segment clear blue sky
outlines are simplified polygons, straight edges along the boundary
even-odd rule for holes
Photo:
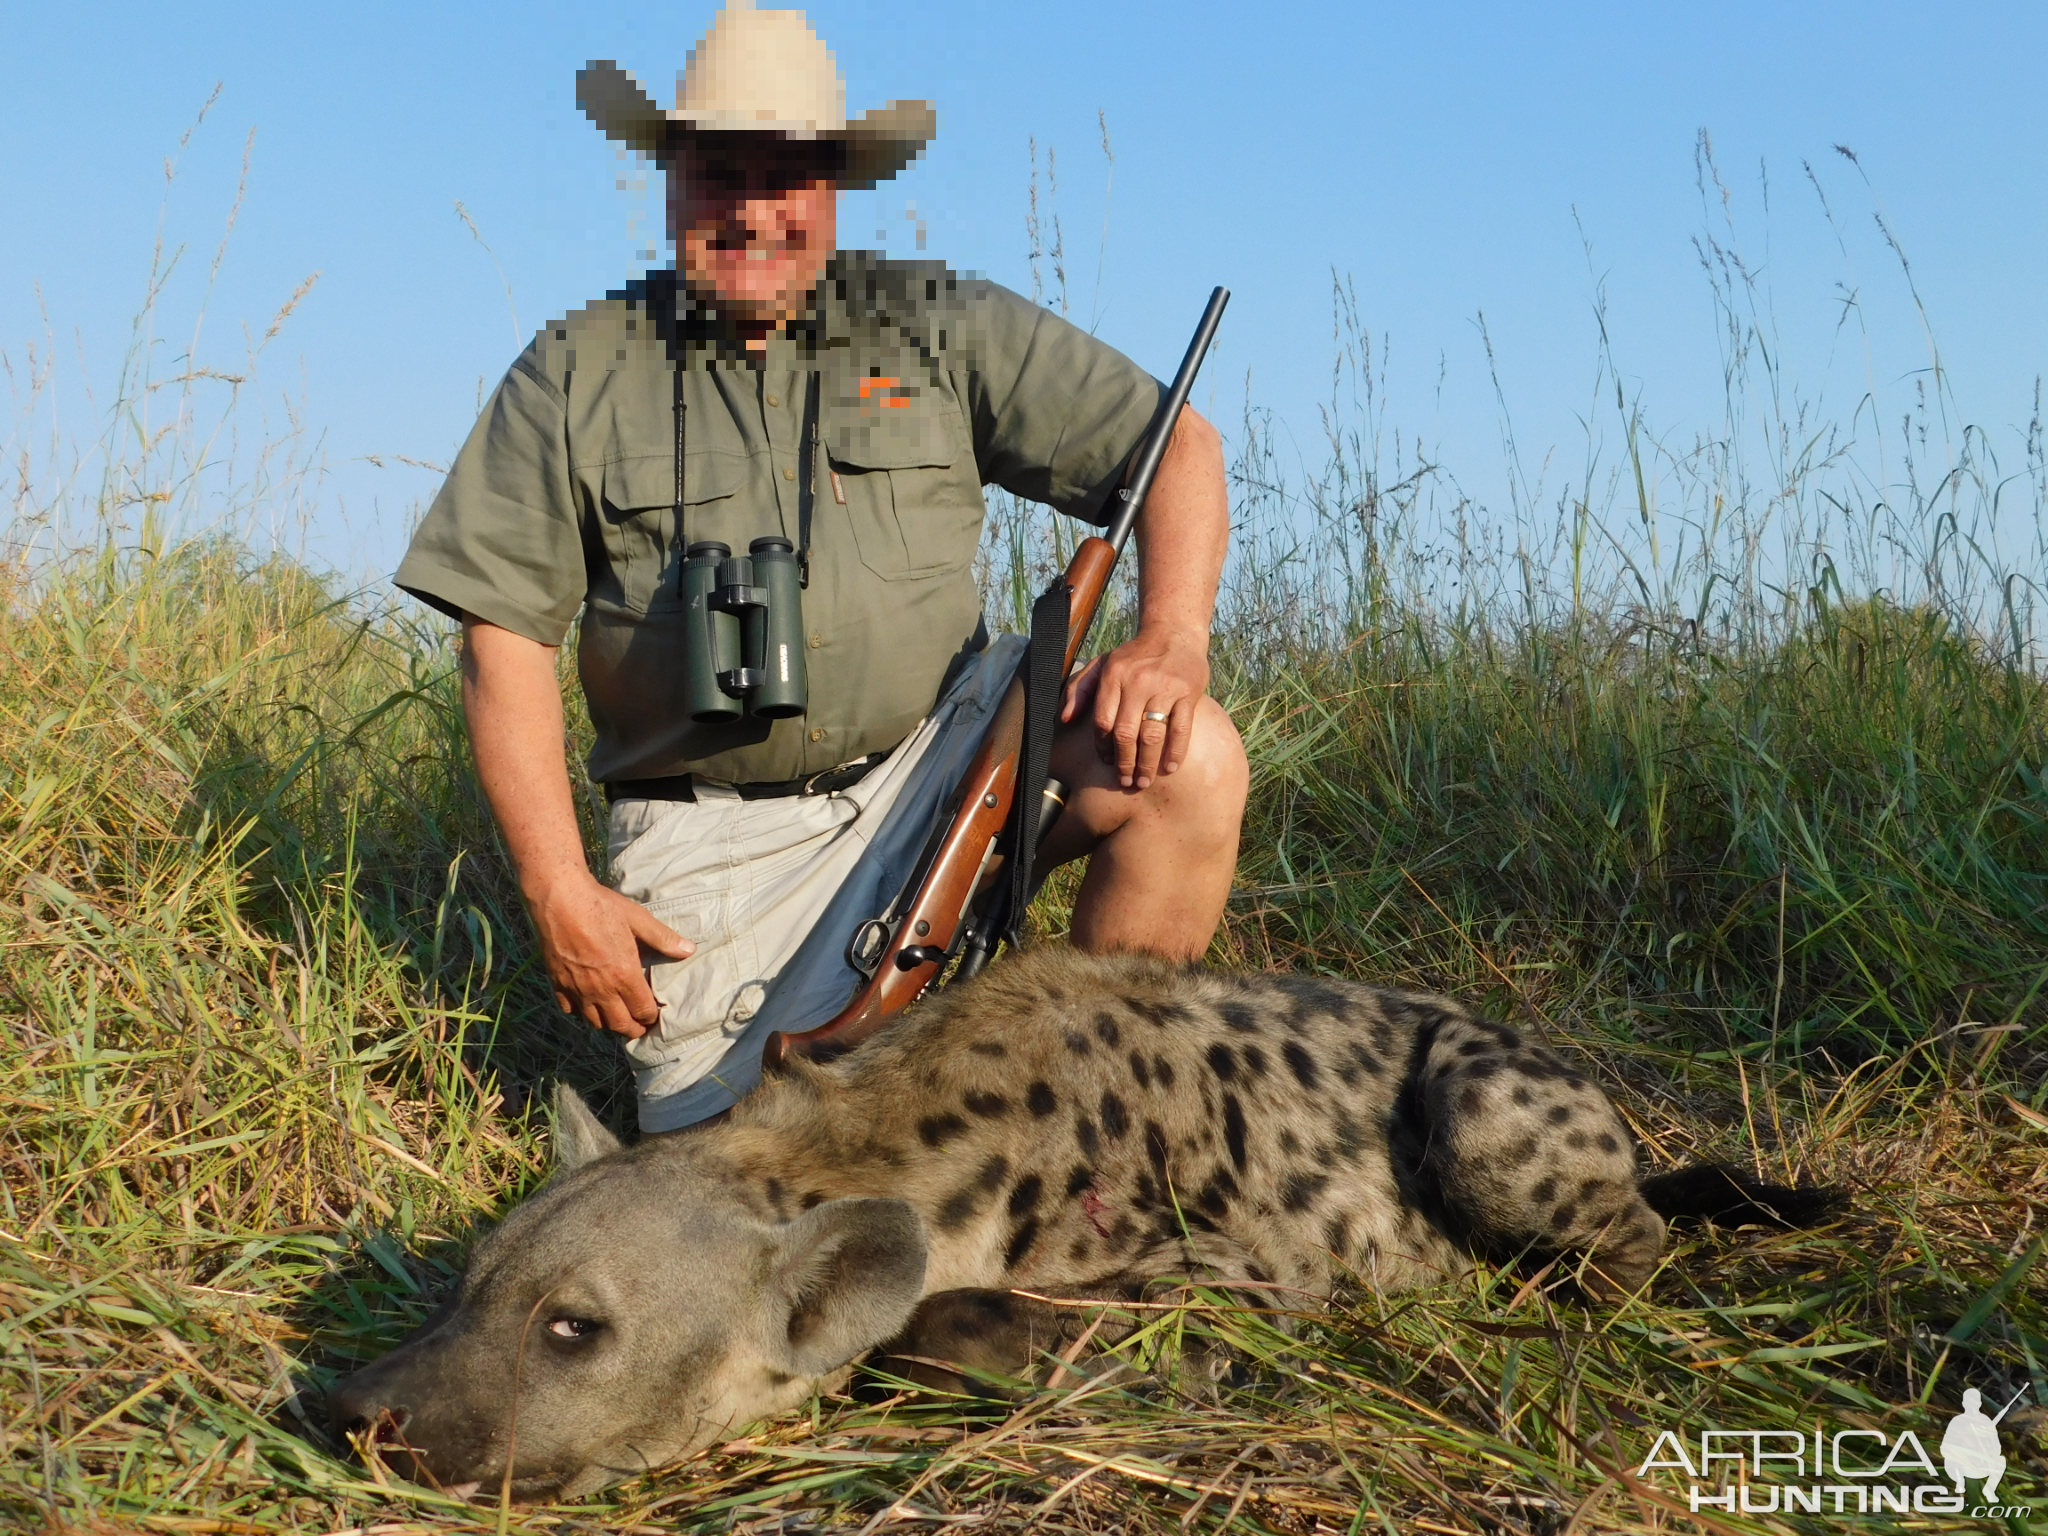
[[[1835,355],[1835,284],[1856,282],[1877,339],[1872,373],[1894,393],[1927,358],[1915,316],[1870,217],[1880,205],[1910,253],[1965,414],[1999,433],[2023,426],[2048,355],[2048,5],[2025,3],[1401,5],[1142,3],[967,7],[916,0],[820,0],[810,15],[839,54],[855,108],[915,95],[938,102],[942,134],[925,162],[879,192],[847,198],[842,239],[911,253],[921,221],[929,253],[1030,291],[1025,232],[1029,140],[1057,148],[1067,265],[1078,317],[1162,374],[1171,368],[1209,286],[1226,281],[1237,295],[1206,394],[1227,428],[1250,390],[1316,455],[1315,404],[1329,383],[1331,269],[1353,276],[1366,322],[1391,341],[1391,421],[1430,442],[1480,497],[1504,498],[1497,411],[1473,317],[1485,311],[1526,462],[1574,444],[1595,357],[1594,281],[1605,278],[1620,367],[1667,431],[1710,426],[1719,387],[1715,336],[1692,239],[1706,224],[1692,169],[1697,131],[1712,133],[1747,254],[1770,274],[1792,368],[1848,416],[1866,372]],[[299,400],[330,467],[314,516],[315,550],[352,570],[388,570],[433,475],[388,457],[445,462],[519,343],[500,276],[453,211],[461,200],[502,264],[522,330],[631,276],[659,201],[616,188],[631,171],[573,107],[573,70],[589,57],[614,57],[667,94],[710,4],[47,5],[8,0],[0,25],[0,345],[18,365],[48,312],[66,360],[66,419],[84,425],[78,366],[104,389],[142,291],[162,190],[161,162],[217,80],[225,91],[184,157],[166,228],[193,248],[165,307],[183,337],[253,128],[249,194],[212,299],[201,362],[235,366],[242,321],[258,330],[307,274],[322,277],[263,362],[264,400]],[[1801,162],[1822,176],[1850,239],[1846,257],[1819,217]],[[1097,110],[1105,111],[1116,158],[1106,246]],[[1832,149],[1852,145],[1873,186]]]

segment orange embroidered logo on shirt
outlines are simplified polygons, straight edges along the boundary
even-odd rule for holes
[[[875,403],[885,407],[906,407],[911,403],[909,394],[899,378],[891,376],[872,376],[859,379],[859,396],[864,402],[875,396],[881,396]]]

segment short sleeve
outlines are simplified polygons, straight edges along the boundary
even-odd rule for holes
[[[1105,521],[1104,507],[1125,462],[1158,409],[1166,390],[1157,380],[1117,350],[1012,291],[991,282],[978,297],[971,319],[978,365],[969,377],[969,401],[976,455],[982,481],[1097,524]]]
[[[568,457],[565,400],[539,371],[531,348],[513,366],[490,399],[411,542],[394,580],[400,588],[454,618],[467,613],[549,646],[561,644],[586,598],[587,577]]]

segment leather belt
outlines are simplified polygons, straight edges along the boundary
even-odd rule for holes
[[[788,780],[735,783],[728,786],[744,800],[754,800],[830,794],[854,786],[891,754],[882,750],[813,775]],[[697,775],[681,774],[663,777],[613,781],[603,785],[607,805],[626,799],[647,799],[695,803]]]

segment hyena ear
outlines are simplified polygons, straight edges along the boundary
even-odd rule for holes
[[[928,1245],[922,1220],[906,1201],[887,1198],[848,1198],[825,1202],[778,1230],[771,1291],[787,1308],[786,1336],[791,1370],[801,1376],[823,1376],[902,1331],[922,1297]]]
[[[579,1094],[565,1082],[557,1082],[555,1094],[555,1131],[554,1140],[557,1163],[563,1171],[572,1171],[621,1149],[621,1142],[596,1117]]]

